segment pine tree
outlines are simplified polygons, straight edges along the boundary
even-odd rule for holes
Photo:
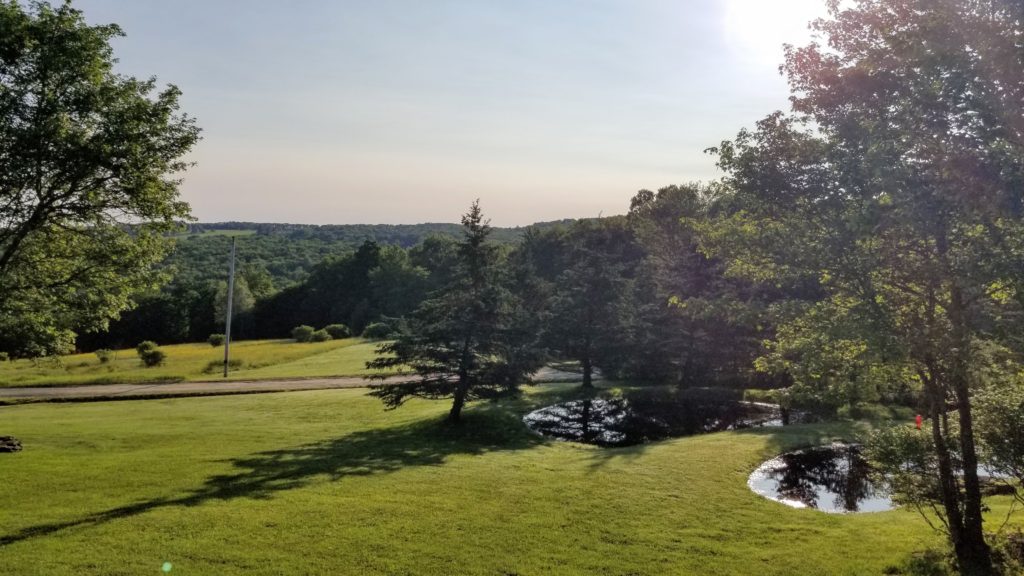
[[[509,353],[522,347],[515,346],[514,313],[517,307],[512,295],[502,284],[499,250],[487,240],[491,231],[477,200],[462,218],[463,237],[458,246],[458,263],[452,281],[416,309],[405,324],[398,338],[379,347],[377,358],[366,365],[373,369],[407,369],[416,373],[420,379],[409,383],[382,385],[371,393],[393,409],[410,398],[453,399],[448,421],[458,422],[463,408],[470,400],[496,397],[513,392],[535,366],[521,360],[524,356]]]

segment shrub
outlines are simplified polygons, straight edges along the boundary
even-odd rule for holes
[[[98,359],[101,364],[107,364],[112,361],[115,357],[115,352],[110,349],[99,349],[94,352]]]
[[[144,341],[135,348],[144,366],[149,367],[157,366],[163,364],[166,358],[166,354],[160,350],[155,342],[149,341]]]
[[[305,325],[301,325],[292,329],[291,334],[293,339],[299,342],[310,342],[315,331],[315,329],[311,326]]]
[[[10,361],[10,356],[8,352],[0,352],[0,362],[6,361]]]
[[[163,364],[166,358],[166,354],[162,350],[158,349],[147,350],[142,354],[140,354],[143,364],[147,367],[154,367]]]
[[[323,342],[332,340],[332,336],[324,329],[316,331],[311,335],[310,341],[315,342]]]
[[[154,341],[150,341],[146,340],[139,343],[136,348],[138,355],[139,353],[140,358],[145,352],[157,349],[158,345]]]
[[[218,347],[224,345],[226,338],[224,334],[211,334],[208,338],[207,342],[213,347]]]
[[[327,326],[322,330],[326,331],[333,339],[341,339],[348,338],[352,335],[350,330],[345,324],[332,324]]]
[[[373,340],[378,340],[390,338],[393,334],[393,330],[389,325],[379,322],[373,323],[366,326],[362,334],[362,337]]]

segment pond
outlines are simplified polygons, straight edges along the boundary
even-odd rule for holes
[[[787,505],[799,508],[811,508],[831,513],[875,512],[893,509],[894,505],[886,492],[873,484],[870,478],[870,467],[862,455],[860,445],[836,443],[831,445],[801,450],[781,455],[766,462],[751,474],[748,484],[754,492]]]
[[[558,404],[534,411],[523,418],[527,426],[544,436],[610,447],[632,445],[672,437],[758,426],[782,426],[782,417],[777,407],[772,405],[694,397],[690,395],[669,393],[642,393],[623,397],[583,399]]]

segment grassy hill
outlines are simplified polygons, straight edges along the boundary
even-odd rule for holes
[[[134,349],[118,350],[111,361],[103,364],[96,354],[78,354],[35,361],[27,359],[0,363],[0,387],[187,381],[222,380],[223,348],[200,344],[181,344],[160,347],[168,355],[164,365],[148,368],[142,365]],[[347,376],[361,376],[369,373],[365,368],[365,362],[372,359],[377,344],[356,338],[318,343],[299,343],[289,340],[242,341],[233,343],[231,358],[238,366],[233,365],[228,378],[234,380]]]

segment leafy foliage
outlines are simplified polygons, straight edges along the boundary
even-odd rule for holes
[[[187,205],[179,200],[177,175],[188,166],[182,159],[199,135],[192,119],[178,112],[179,90],[172,86],[157,92],[155,80],[140,80],[115,74],[110,41],[122,34],[117,25],[89,26],[80,12],[65,4],[55,7],[42,2],[0,1],[0,272],[0,332],[19,331],[17,338],[6,337],[0,346],[20,357],[64,352],[73,331],[106,329],[110,320],[132,305],[132,294],[158,284],[165,277],[152,271],[167,253],[166,234],[190,214]]]
[[[933,426],[930,431],[941,504],[960,571],[988,575],[993,569],[984,534],[972,395],[978,384],[971,377],[979,363],[977,342],[1000,340],[1020,352],[1024,350],[1010,334],[1019,333],[1021,276],[1023,251],[1017,241],[1023,229],[1020,191],[1024,176],[1024,127],[1018,114],[1024,86],[1019,46],[1021,23],[1018,2],[966,2],[955,0],[861,0],[845,5],[830,3],[830,17],[812,25],[829,43],[788,49],[784,70],[792,89],[793,114],[776,113],[714,150],[725,173],[723,207],[713,223],[701,225],[703,248],[726,263],[728,273],[778,285],[814,282],[824,294],[822,308],[784,318],[793,327],[780,329],[775,361],[798,349],[810,369],[794,373],[807,386],[833,387],[856,371],[857,390],[867,390],[878,377],[863,369],[883,363],[892,375],[913,373],[921,384]],[[946,425],[948,404],[954,405],[958,426]],[[963,491],[955,470],[962,470]]]
[[[311,342],[315,331],[314,327],[307,325],[301,325],[292,329],[291,336],[296,342]]]
[[[390,338],[395,334],[395,330],[388,324],[381,322],[375,322],[366,326],[362,333],[362,337],[372,340],[382,340]]]
[[[345,324],[330,324],[332,325],[325,326],[323,330],[327,332],[333,339],[343,339],[351,337],[351,330]]]
[[[154,367],[163,364],[166,359],[166,354],[161,350],[155,342],[149,341],[142,341],[136,348],[137,353],[145,367]]]

